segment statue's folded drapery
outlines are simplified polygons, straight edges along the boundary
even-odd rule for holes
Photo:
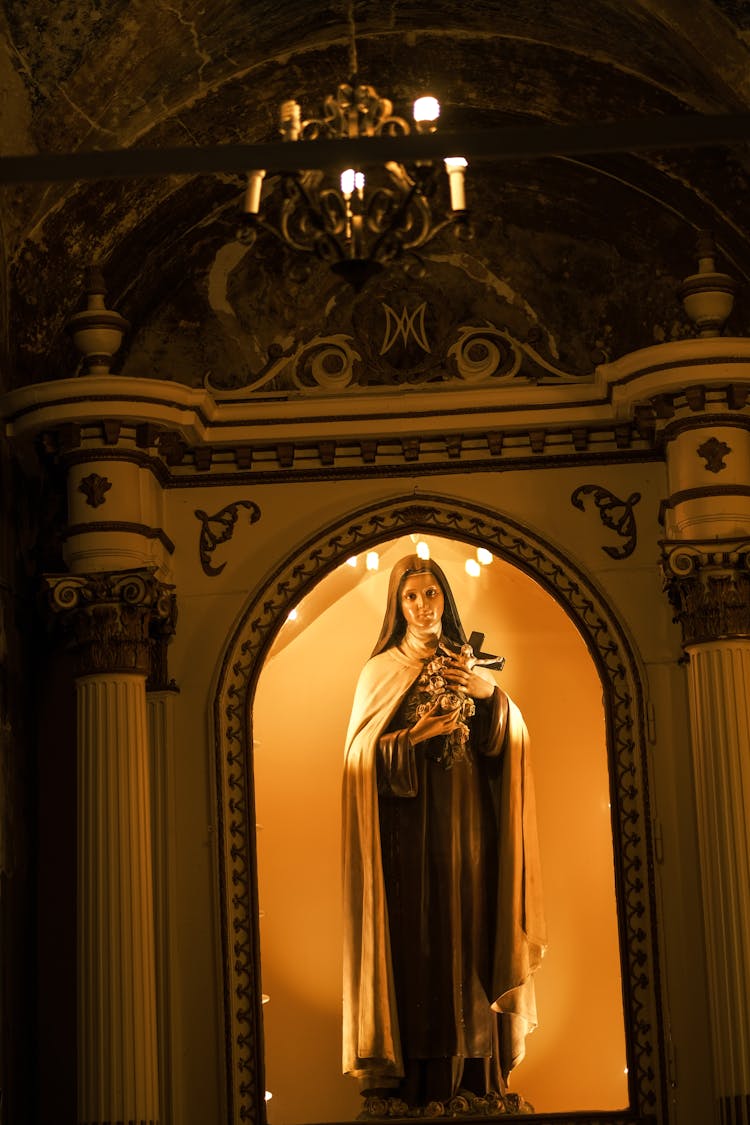
[[[533,787],[528,766],[528,734],[519,709],[497,686],[489,699],[480,701],[471,728],[468,757],[448,768],[432,759],[429,742],[413,747],[404,727],[405,702],[424,667],[424,654],[407,642],[373,655],[359,678],[348,732],[343,787],[344,962],[343,1070],[375,1087],[404,1076],[409,1057],[490,1058],[503,1083],[523,1055],[526,1035],[537,1025],[533,975],[545,947]]]

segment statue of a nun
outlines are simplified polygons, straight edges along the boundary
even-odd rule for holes
[[[343,791],[344,945],[343,1070],[359,1079],[362,1093],[376,1099],[395,1098],[413,1108],[465,1096],[505,1098],[509,1073],[524,1056],[526,1035],[537,1025],[534,980],[545,946],[533,786],[528,759],[528,734],[520,712],[468,645],[446,577],[434,562],[408,555],[393,568],[383,629],[357,686],[347,738]]]

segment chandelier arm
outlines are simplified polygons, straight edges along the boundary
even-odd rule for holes
[[[278,211],[279,229],[266,222],[260,224],[291,250],[314,254],[359,287],[368,275],[407,251],[424,246],[455,219],[441,210],[435,218],[432,205],[437,186],[437,169],[433,160],[418,160],[407,168],[402,162],[387,160],[384,165],[390,181],[365,193],[365,175],[355,164],[341,175],[340,188],[326,187],[323,170],[303,169],[281,172],[282,198]],[[355,76],[350,83],[339,84],[335,94],[326,98],[322,117],[301,121],[297,102],[284,102],[281,109],[282,129],[286,140],[338,135],[352,139],[395,137],[411,134],[410,124],[394,114],[391,100],[379,96],[374,87],[359,83]],[[415,118],[419,133],[435,131],[430,107],[422,106]]]
[[[423,237],[413,242],[405,244],[406,249],[420,248],[427,245],[444,230],[452,226],[464,226],[469,230],[466,211],[453,213],[449,215],[429,229]],[[465,237],[471,237],[470,234]]]
[[[293,248],[306,252],[312,251],[324,261],[341,260],[346,256],[337,236],[342,227],[342,222],[332,222],[333,208],[329,207],[327,212],[316,203],[305,185],[301,176],[293,173],[285,173],[283,179],[283,185],[286,198],[281,208],[280,223],[281,240]],[[322,194],[327,197],[333,193],[329,191]]]
[[[284,239],[282,231],[270,221],[259,214],[244,213],[241,218],[241,225],[236,236],[238,241],[250,246],[254,244],[260,229],[274,236],[278,241],[283,243]]]
[[[381,247],[387,245],[388,239],[395,238],[402,247],[408,248],[421,245],[430,239],[424,237],[407,243],[399,233],[399,227],[403,225],[403,221],[413,203],[417,202],[417,207],[421,211],[422,231],[426,227],[429,232],[429,214],[417,181],[412,181],[404,171],[404,177],[410,186],[387,227],[376,240],[369,255],[373,260],[377,260]],[[422,200],[422,208],[418,204],[418,200]]]
[[[338,261],[342,261],[346,260],[347,256],[338,239],[332,233],[323,231],[316,236],[313,241],[313,248],[315,253],[319,259],[325,262]]]
[[[279,233],[274,230],[282,244],[297,250],[308,253],[313,252],[323,260],[344,259],[345,255],[336,236],[330,232],[313,225],[309,232],[309,236],[305,238],[305,231],[301,234],[295,233],[291,225],[291,221],[294,217],[290,212],[282,213]],[[330,248],[335,253],[329,253],[324,247]]]

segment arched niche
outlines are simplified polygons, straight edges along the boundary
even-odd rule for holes
[[[368,507],[325,530],[297,550],[251,598],[225,650],[214,700],[214,721],[220,846],[219,863],[229,1121],[263,1121],[264,1083],[254,805],[252,704],[263,664],[291,609],[351,556],[407,533],[423,533],[487,548],[540,585],[570,617],[587,646],[601,682],[609,775],[614,873],[627,1065],[626,1104],[618,1110],[602,1107],[601,1118],[614,1123],[664,1116],[663,1073],[660,1054],[660,1016],[641,690],[637,664],[623,630],[602,595],[581,572],[546,541],[506,517],[472,504],[438,497],[411,498]],[[562,1120],[593,1120],[596,1112],[564,1112]],[[580,941],[590,940],[584,926]]]

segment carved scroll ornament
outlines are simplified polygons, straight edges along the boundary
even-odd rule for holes
[[[202,568],[207,576],[214,577],[220,574],[226,565],[226,561],[215,567],[210,560],[216,547],[232,538],[241,507],[249,510],[249,523],[254,524],[261,516],[260,508],[253,501],[240,500],[226,506],[213,516],[209,516],[201,508],[193,512],[202,525],[199,540],[199,555]]]
[[[620,547],[603,546],[602,550],[614,559],[623,559],[629,557],[635,549],[637,540],[637,529],[633,509],[641,498],[640,493],[634,492],[624,501],[619,499],[610,491],[602,486],[588,484],[577,487],[571,495],[571,504],[580,510],[584,510],[583,496],[592,495],[604,526],[613,530],[625,541]]]

